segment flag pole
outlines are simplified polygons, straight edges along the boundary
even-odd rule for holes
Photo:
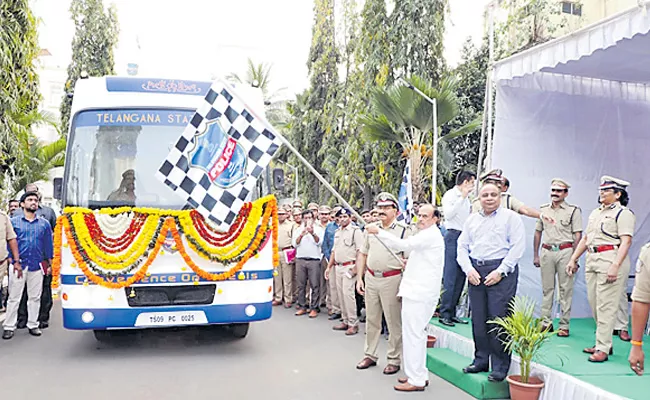
[[[347,208],[351,211],[358,220],[360,224],[363,224],[363,219],[356,211],[325,179],[299,152],[283,135],[276,133],[276,135],[283,143],[324,186]],[[390,252],[390,254],[404,266],[404,263],[402,259],[378,237],[375,238]]]

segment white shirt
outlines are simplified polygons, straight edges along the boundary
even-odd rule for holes
[[[482,210],[471,215],[466,222],[458,239],[457,260],[462,269],[466,274],[473,268],[470,258],[481,261],[503,259],[501,265],[496,269],[500,272],[507,274],[513,272],[525,250],[525,229],[520,216],[511,210],[500,207],[487,217]]]
[[[456,185],[455,187],[447,191],[442,198],[442,209],[445,220],[445,227],[448,229],[452,229],[462,231],[464,225],[471,212],[471,204],[468,196],[463,198],[460,190]]]
[[[322,254],[321,247],[324,236],[324,230],[315,224],[313,226],[313,232],[319,239],[317,244],[311,234],[304,235],[298,245],[297,239],[306,228],[302,225],[295,230],[292,239],[292,244],[296,251],[296,258],[313,259],[322,259]]]
[[[391,248],[398,251],[410,251],[398,295],[416,301],[425,301],[438,298],[440,293],[444,262],[444,239],[436,225],[420,231],[413,236],[403,239],[397,237],[382,230],[379,231],[378,237]]]

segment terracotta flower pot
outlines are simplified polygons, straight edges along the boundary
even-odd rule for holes
[[[510,387],[510,395],[512,400],[535,400],[539,399],[541,391],[544,386],[544,382],[540,379],[536,377],[529,377],[529,383],[525,383],[521,382],[521,376],[517,375],[510,375],[506,379]]]
[[[434,336],[428,336],[427,339],[427,348],[433,348],[435,344],[436,341],[436,337]]]

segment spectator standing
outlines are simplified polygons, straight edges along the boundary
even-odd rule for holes
[[[296,266],[298,282],[298,310],[295,315],[299,316],[309,313],[309,318],[316,318],[320,310],[320,280],[319,276],[321,269],[320,265],[322,257],[321,247],[324,234],[323,229],[315,225],[313,212],[309,210],[302,211],[302,225],[295,230],[292,240],[294,248],[296,249]],[[311,290],[311,294],[309,304],[306,303],[306,298],[307,280],[309,280],[309,286]]]
[[[9,298],[7,306],[7,314],[4,324],[3,339],[10,339],[14,336],[20,300],[26,287],[28,295],[27,307],[28,311],[27,327],[31,336],[40,336],[42,332],[39,328],[38,317],[44,275],[51,276],[51,262],[53,255],[53,242],[51,225],[43,218],[36,215],[38,209],[39,199],[38,192],[26,192],[21,198],[21,205],[23,209],[23,215],[12,218],[11,222],[16,235],[18,251],[18,257],[13,253],[12,265],[9,271],[10,277]]]

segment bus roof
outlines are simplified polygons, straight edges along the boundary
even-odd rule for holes
[[[79,111],[91,109],[131,108],[147,107],[156,108],[175,108],[196,109],[201,103],[212,83],[208,81],[198,81],[171,79],[158,79],[152,78],[108,76],[80,79],[76,82],[71,113],[72,118]],[[257,115],[264,115],[264,101],[261,89],[246,85],[229,83],[240,97]]]

